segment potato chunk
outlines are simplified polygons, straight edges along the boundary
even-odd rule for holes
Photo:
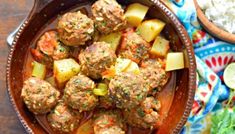
[[[149,42],[153,41],[156,37],[161,32],[165,25],[165,23],[160,20],[156,19],[150,19],[152,20],[147,20],[141,23],[137,28],[137,32],[148,42]]]
[[[140,72],[140,70],[138,64],[132,61],[131,60],[131,64],[122,72],[131,72],[135,74],[139,74]]]
[[[107,35],[102,35],[99,39],[99,41],[103,41],[110,44],[112,49],[113,49],[115,52],[120,42],[121,38],[121,33],[119,32],[114,32],[116,33],[111,33]]]
[[[184,67],[184,57],[183,52],[170,52],[172,53],[168,53],[167,56],[166,62],[166,66],[165,70],[167,71],[171,71],[181,69],[185,68]]]
[[[140,72],[139,68],[137,63],[134,62],[129,59],[122,58],[118,58],[116,61],[115,68],[116,75],[117,73],[126,72],[132,72],[136,74],[139,74]]]
[[[55,78],[60,88],[61,84],[62,85],[72,77],[79,73],[80,69],[80,66],[74,59],[70,58],[68,59],[66,59],[54,61],[54,68],[53,66],[54,74]]]
[[[149,8],[149,7],[143,5],[138,3],[134,3],[134,4],[129,5],[126,12],[125,13],[126,21],[127,19],[128,23],[132,25],[132,26],[136,26],[137,27],[143,20],[144,19],[147,12]]]
[[[121,73],[122,72],[131,72],[135,74],[139,74],[140,72],[140,70],[138,64],[134,62],[129,59],[123,58],[117,58],[115,65],[116,66],[112,66],[102,74],[102,77],[107,79],[111,79],[112,78],[116,75]]]
[[[115,69],[116,73],[119,73],[127,69],[131,63],[132,61],[130,59],[118,58],[117,59],[115,65]]]
[[[169,45],[169,41],[160,36],[158,36],[155,40],[152,47],[150,51],[150,53],[157,56],[164,57],[166,56],[168,51],[170,47]]]

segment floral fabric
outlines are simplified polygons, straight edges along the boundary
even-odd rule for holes
[[[228,87],[223,83],[223,72],[225,67],[230,63],[235,61],[235,44],[227,43],[216,38],[207,33],[200,25],[197,19],[196,11],[193,0],[165,0],[165,2],[177,16],[186,29],[193,43],[194,50],[196,55],[197,71],[197,87],[193,107],[187,122],[181,133],[186,134],[193,134],[210,133],[211,121],[212,120],[211,116],[213,112],[219,110],[223,110],[225,104],[230,95],[230,91]],[[233,96],[233,100],[235,100],[235,96]]]

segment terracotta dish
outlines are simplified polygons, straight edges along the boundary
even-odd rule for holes
[[[209,20],[207,18],[199,6],[197,2],[197,0],[194,0],[194,2],[196,9],[197,15],[200,22],[205,29],[214,36],[223,40],[231,43],[235,43],[235,34],[230,33],[218,27]]]
[[[38,134],[47,133],[52,133],[46,124],[40,124],[40,120],[38,123],[38,116],[35,117],[25,106],[21,97],[21,91],[25,74],[27,74],[27,70],[25,70],[26,60],[29,54],[28,52],[31,47],[32,49],[35,40],[39,35],[41,31],[48,29],[48,25],[54,19],[65,12],[89,5],[95,1],[89,0],[35,0],[34,6],[28,17],[20,28],[14,40],[8,57],[7,66],[7,86],[10,100],[18,117],[27,133],[34,133]],[[191,110],[193,103],[196,86],[196,66],[193,48],[189,37],[186,31],[175,15],[172,12],[169,8],[159,0],[117,0],[121,5],[125,6],[131,3],[137,2],[150,7],[147,16],[160,19],[166,23],[166,25],[162,33],[170,42],[171,50],[184,52],[185,62],[185,68],[181,70],[175,71],[175,87],[174,96],[168,112],[161,126],[155,131],[153,133],[163,134],[172,133],[179,133],[186,122]]]

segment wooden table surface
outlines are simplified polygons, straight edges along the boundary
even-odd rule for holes
[[[6,87],[6,78],[5,80],[6,74],[6,61],[9,49],[7,45],[6,40],[7,35],[19,25],[21,21],[25,18],[32,7],[33,5],[33,0],[0,0],[0,52],[0,102],[0,134],[22,134],[26,133],[24,129],[18,119],[9,100]]]

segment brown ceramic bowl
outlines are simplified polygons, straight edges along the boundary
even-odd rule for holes
[[[34,115],[27,110],[23,103],[22,99],[20,98],[21,90],[23,83],[23,78],[25,74],[25,70],[24,69],[27,55],[33,41],[38,34],[41,29],[46,27],[48,23],[52,19],[63,12],[68,10],[74,7],[83,6],[92,2],[87,0],[35,0],[34,6],[30,14],[18,32],[14,40],[13,45],[11,49],[8,57],[7,68],[7,84],[10,100],[16,112],[18,117],[25,129],[29,133],[46,133],[46,129],[37,122]],[[177,51],[181,51],[185,52],[185,62],[186,68],[178,71],[176,71],[176,84],[175,93],[172,104],[170,107],[168,115],[164,120],[163,123],[157,131],[156,133],[162,134],[173,133],[178,133],[182,128],[187,120],[192,107],[196,85],[196,65],[192,45],[189,37],[186,31],[175,15],[164,4],[158,0],[119,0],[117,1],[123,5],[126,5],[130,3],[137,2],[141,3],[150,7],[149,16],[158,18],[166,22],[166,26],[163,31],[163,33],[170,42],[172,50]]]
[[[200,22],[205,29],[214,36],[218,38],[231,43],[235,43],[235,34],[230,33],[220,28],[213,23],[209,20],[207,18],[199,6],[197,2],[197,0],[194,0],[194,2],[196,9],[197,15]]]

